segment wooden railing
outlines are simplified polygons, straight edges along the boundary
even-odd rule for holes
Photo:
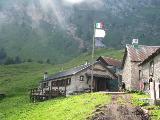
[[[50,99],[61,96],[66,96],[66,88],[65,90],[59,89],[53,89],[52,87],[49,87],[45,88],[35,88],[30,90],[30,98],[31,102],[42,101]]]

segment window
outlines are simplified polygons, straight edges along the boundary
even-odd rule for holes
[[[67,85],[70,85],[71,83],[71,78],[68,78],[67,81]]]
[[[56,81],[52,81],[52,86],[54,87],[59,86],[60,87],[64,87],[66,85],[70,85],[71,83],[71,78],[66,78],[68,79],[64,79]]]
[[[141,80],[142,76],[142,72],[143,71],[139,70],[139,82]]]
[[[43,87],[46,88],[44,87],[48,87],[48,82],[44,82],[46,83],[43,83]]]
[[[63,87],[68,84],[68,80],[66,79],[61,80],[59,82],[59,86],[62,87]]]
[[[52,86],[54,87],[58,86],[57,81],[52,81]]]
[[[59,82],[59,86],[63,86],[63,80],[60,80]]]
[[[153,76],[154,72],[154,61],[151,61],[150,63],[149,72],[149,76]]]
[[[84,76],[80,76],[80,81],[84,81]]]

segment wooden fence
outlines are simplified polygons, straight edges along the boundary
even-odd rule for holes
[[[50,99],[61,96],[66,96],[66,88],[65,86],[65,90],[59,89],[52,89],[52,87],[48,87],[46,88],[35,88],[30,90],[30,98],[31,102],[42,101]]]

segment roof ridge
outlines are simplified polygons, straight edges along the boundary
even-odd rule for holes
[[[155,45],[157,46],[151,45],[152,46],[146,45],[139,44],[138,46],[142,46],[149,47],[160,47],[160,45]],[[130,45],[131,46],[133,46],[133,44],[126,44],[126,47]]]
[[[105,58],[109,58],[113,60],[117,60],[117,61],[121,62],[121,61],[115,58],[111,57],[103,57]]]
[[[145,59],[138,65],[140,66],[144,64],[153,57],[154,57],[159,54],[160,54],[160,48],[157,49],[157,50]]]

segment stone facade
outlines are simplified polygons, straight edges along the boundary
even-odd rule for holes
[[[155,52],[160,48],[160,46],[152,46],[138,45],[138,47],[134,47],[134,45],[131,45],[127,44],[126,47],[123,59],[122,66],[123,70],[122,71],[122,81],[125,85],[125,88],[128,90],[140,90],[141,86],[141,84],[140,77],[139,77],[141,73],[141,67],[139,67],[139,64],[142,62],[151,55]]]
[[[128,88],[130,91],[131,87],[131,75],[132,77],[131,70],[132,70],[131,66],[130,57],[129,58],[127,54],[126,58],[123,69],[122,76],[122,82],[124,82],[127,90]]]
[[[140,90],[140,85],[139,72],[140,69],[138,65],[139,65],[140,62],[131,62],[131,89],[134,90]]]
[[[142,68],[141,67],[142,72],[141,81],[146,82],[144,87],[144,91],[150,93],[150,90],[151,92],[153,88],[149,87],[151,86],[149,85],[153,83],[149,83],[149,79],[152,78],[155,82],[156,97],[159,98],[160,98],[160,54],[159,54],[153,58],[141,66]],[[150,65],[152,61],[154,63],[154,67],[153,76],[150,76],[150,71],[151,67]],[[153,93],[152,91],[151,93]]]
[[[129,59],[131,58],[127,56],[129,55],[127,55],[124,65],[123,71],[122,74],[122,82],[124,82],[127,90],[139,90],[139,71],[140,67],[139,69],[138,64],[141,62],[133,62]]]

